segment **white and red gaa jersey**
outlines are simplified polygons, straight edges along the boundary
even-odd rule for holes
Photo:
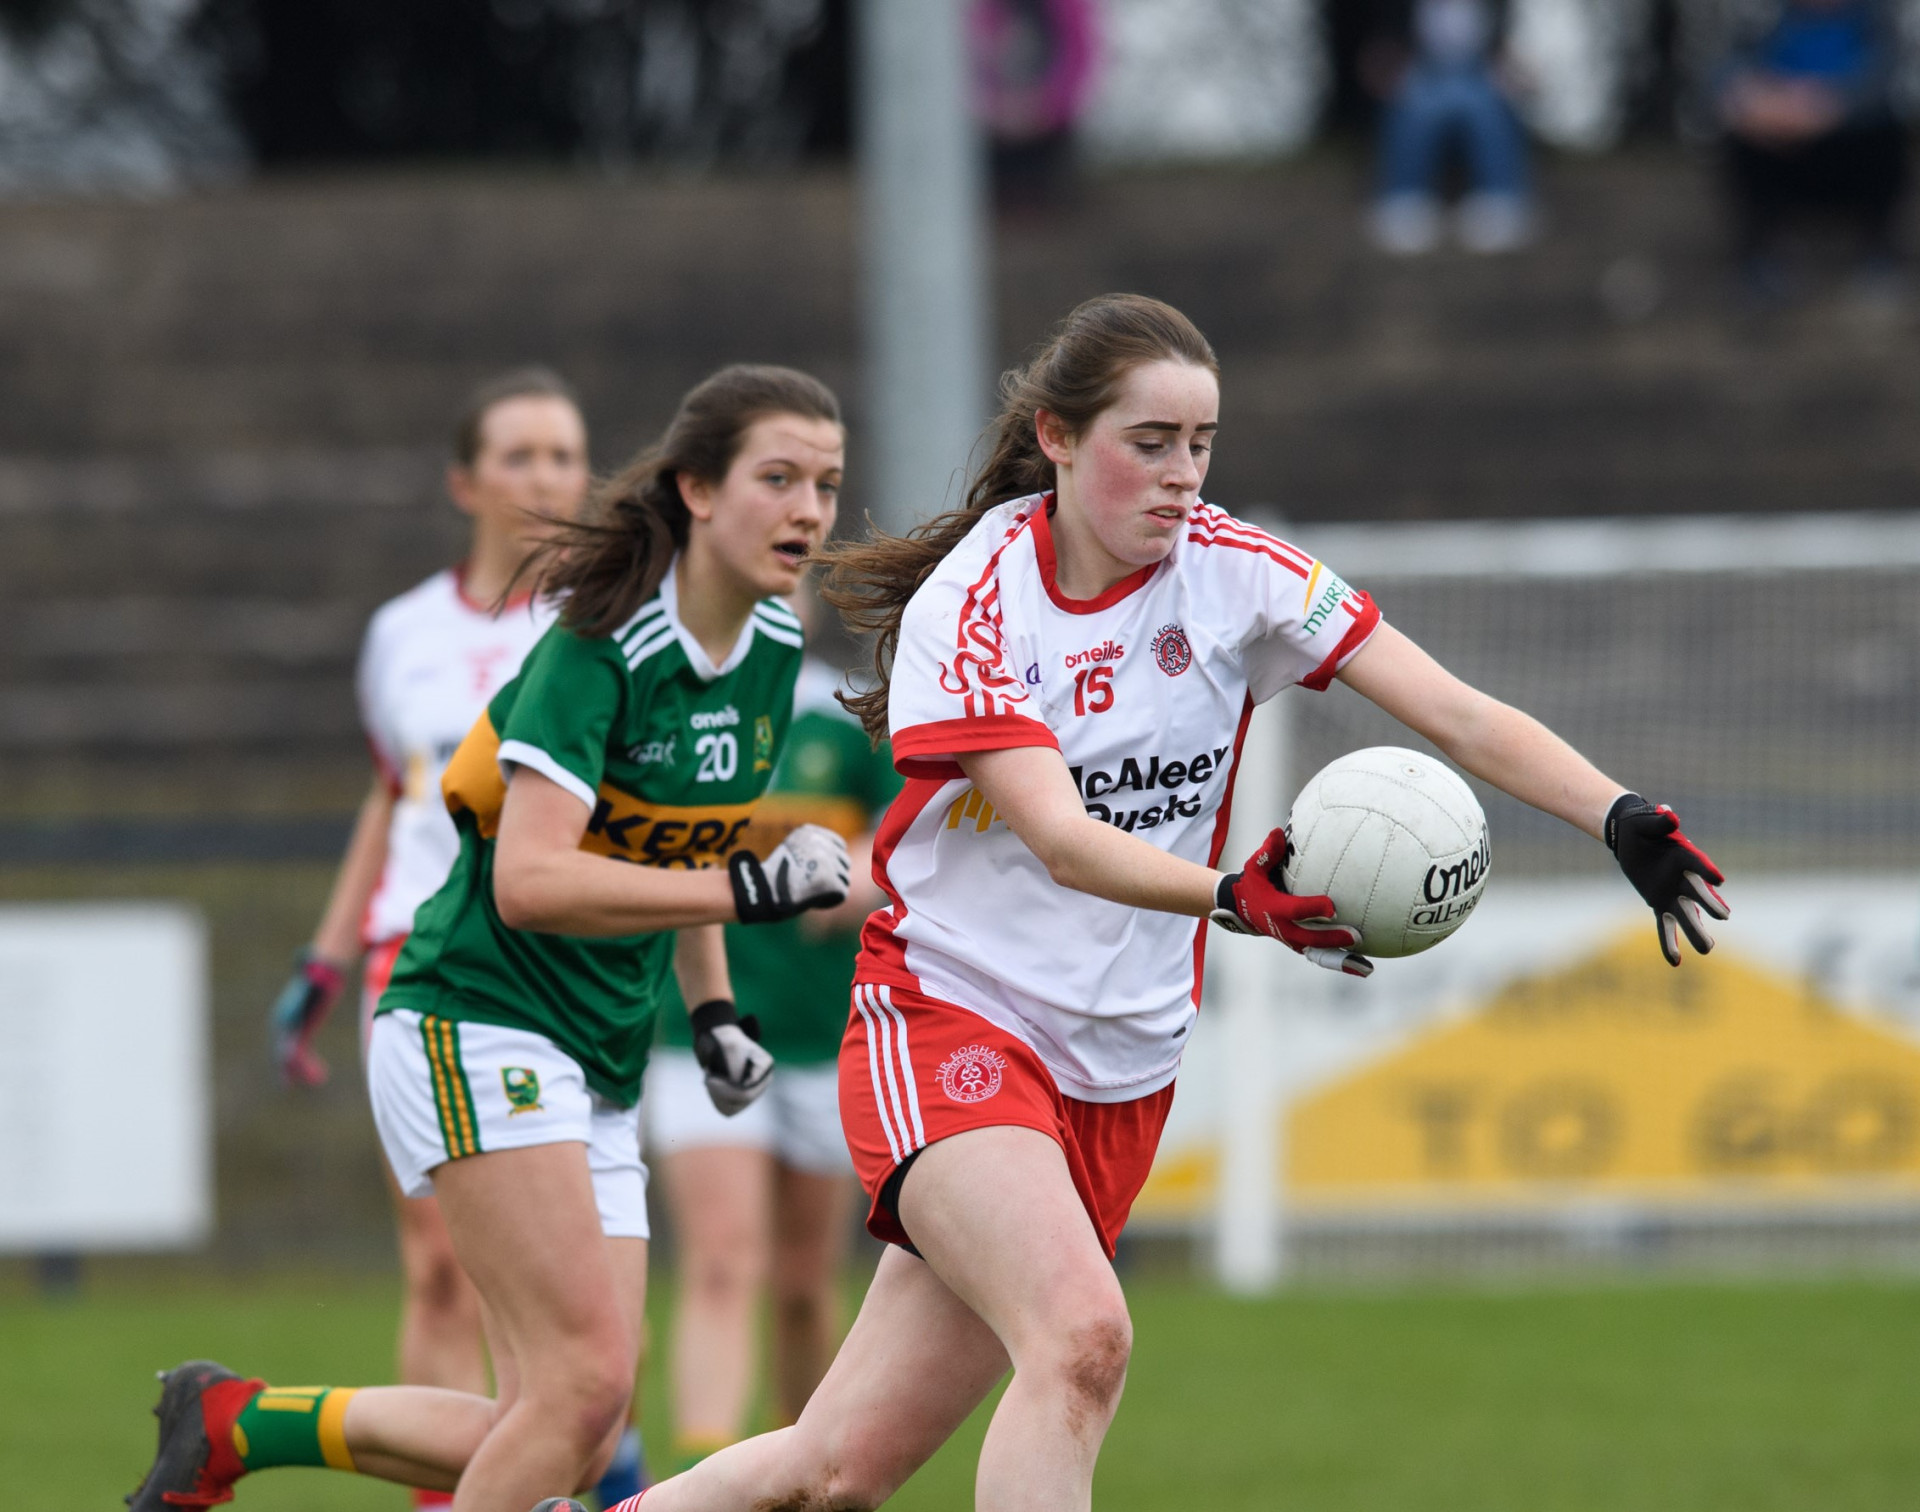
[[[868,920],[859,979],[909,986],[972,1010],[1029,1043],[1068,1096],[1098,1102],[1144,1097],[1173,1081],[1196,1011],[1205,925],[1194,918],[1125,906],[1061,887],[963,776],[958,754],[1032,744],[1059,748],[1090,814],[1195,863],[1214,865],[1224,840],[1238,755],[1252,706],[1295,684],[1322,690],[1379,625],[1378,608],[1313,557],[1204,503],[1196,509],[1170,555],[1090,600],[1071,600],[1056,586],[1047,494],[991,509],[919,589],[906,609],[891,675],[888,716],[895,763],[908,781],[875,838],[875,877],[892,901]]]
[[[458,571],[449,568],[385,604],[373,615],[363,645],[356,681],[361,715],[377,764],[395,798],[385,867],[362,927],[368,945],[408,933],[417,907],[443,885],[458,853],[458,839],[439,787],[446,764],[494,693],[510,679],[554,617],[550,605],[522,601],[496,614],[465,596]]]

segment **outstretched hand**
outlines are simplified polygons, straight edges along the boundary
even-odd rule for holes
[[[1280,941],[1316,965],[1358,977],[1371,975],[1373,962],[1357,952],[1361,931],[1335,920],[1333,900],[1326,895],[1295,895],[1284,890],[1281,872],[1292,845],[1284,827],[1273,829],[1240,871],[1223,876],[1217,885],[1211,921],[1234,933],[1265,935]]]
[[[1679,939],[1683,934],[1693,949],[1702,955],[1711,951],[1715,942],[1706,927],[1706,919],[1727,920],[1731,909],[1716,889],[1726,879],[1709,857],[1680,830],[1677,816],[1669,806],[1651,804],[1637,793],[1623,793],[1610,807],[1605,823],[1605,838],[1624,874],[1655,913],[1662,955],[1676,968],[1681,962]]]

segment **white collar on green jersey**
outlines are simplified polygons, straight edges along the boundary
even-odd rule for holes
[[[697,639],[685,626],[677,609],[677,570],[681,555],[677,552],[660,584],[659,596],[667,617],[696,677],[707,683],[736,669],[746,658],[751,650],[756,628],[754,615],[750,614],[727,657],[716,667]]]

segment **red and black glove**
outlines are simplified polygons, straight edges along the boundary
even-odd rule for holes
[[[1282,870],[1292,845],[1283,827],[1272,831],[1239,873],[1224,874],[1217,885],[1211,921],[1234,933],[1265,935],[1280,941],[1318,966],[1363,978],[1373,973],[1373,963],[1353,949],[1361,941],[1358,928],[1335,922],[1333,899],[1324,895],[1294,895],[1283,890]]]
[[[273,1056],[284,1082],[291,1085],[318,1086],[328,1079],[328,1066],[312,1047],[313,1040],[340,995],[346,978],[342,968],[304,948],[296,956],[294,973],[278,995],[271,1009]]]
[[[1683,933],[1695,951],[1705,955],[1715,943],[1705,927],[1706,917],[1725,921],[1731,909],[1715,888],[1726,881],[1711,859],[1680,831],[1678,817],[1668,805],[1653,805],[1636,793],[1627,792],[1614,801],[1605,820],[1605,840],[1628,879],[1655,913],[1662,952],[1671,966],[1680,966],[1679,936]]]

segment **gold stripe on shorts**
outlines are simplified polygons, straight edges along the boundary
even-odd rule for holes
[[[460,1158],[481,1153],[469,1088],[460,1056],[456,1023],[437,1017],[422,1015],[421,1028],[433,1082],[436,1106],[445,1147],[450,1158]]]

